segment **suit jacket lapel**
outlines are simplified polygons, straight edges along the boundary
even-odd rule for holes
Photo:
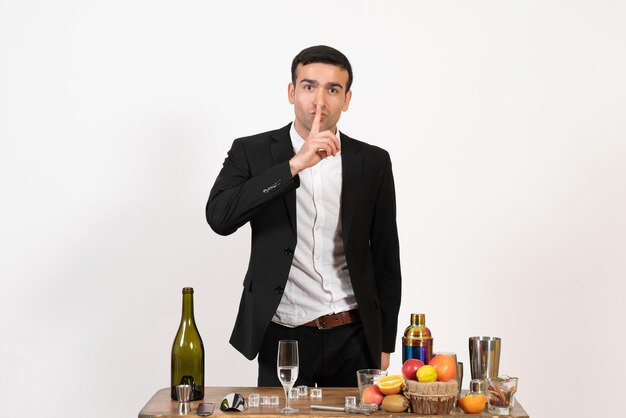
[[[342,230],[345,251],[347,251],[349,240],[351,224],[362,179],[363,157],[359,153],[361,145],[356,141],[341,133],[341,149],[343,178],[342,189]]]
[[[293,147],[290,136],[290,128],[291,124],[288,125],[275,132],[273,136],[274,143],[271,144],[271,152],[275,164],[280,164],[292,158],[294,154]],[[294,234],[297,234],[296,223],[296,191],[294,190],[284,195],[284,200]]]

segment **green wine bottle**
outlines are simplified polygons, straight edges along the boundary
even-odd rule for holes
[[[191,387],[191,401],[203,399],[204,395],[204,350],[203,343],[195,323],[193,304],[193,288],[186,287],[182,289],[183,299],[182,315],[179,328],[173,343],[171,355],[171,400],[178,400],[177,395],[176,386],[182,384],[189,384]]]

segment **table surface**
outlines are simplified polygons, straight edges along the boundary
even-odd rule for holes
[[[282,387],[273,388],[241,387],[206,387],[204,400],[191,402],[191,409],[190,416],[196,416],[196,411],[199,404],[205,402],[214,402],[214,409],[213,416],[231,416],[232,418],[259,417],[277,418],[294,417],[318,418],[344,416],[348,415],[355,418],[363,415],[321,410],[311,410],[310,405],[343,406],[345,396],[358,396],[358,388],[322,388],[323,397],[311,400],[309,396],[290,401],[290,405],[300,411],[295,414],[283,414],[278,411],[285,406],[285,396]],[[219,409],[221,401],[225,395],[232,392],[237,392],[241,394],[247,399],[249,394],[258,393],[262,396],[278,395],[280,400],[280,405],[271,407],[266,406],[252,407],[243,412],[224,412]],[[165,388],[157,391],[139,413],[138,418],[155,418],[180,417],[177,412],[178,402],[170,399],[170,388]],[[376,418],[390,418],[395,417],[414,418],[419,416],[411,413],[391,413],[380,410],[371,415]],[[522,406],[516,401],[509,417],[516,418],[530,418]],[[491,418],[499,416],[485,412],[479,414],[466,414],[457,407],[450,412],[452,416],[466,415],[474,417]],[[424,417],[446,417],[439,415],[430,415]]]

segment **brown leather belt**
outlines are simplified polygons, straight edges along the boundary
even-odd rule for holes
[[[301,326],[310,327],[315,327],[321,330],[325,329],[329,329],[357,322],[360,320],[359,316],[358,309],[354,309],[354,310],[333,314],[322,316],[314,320],[304,324]]]

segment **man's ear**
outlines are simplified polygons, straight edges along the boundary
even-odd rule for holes
[[[352,90],[349,90],[346,94],[342,111],[345,112],[348,110],[352,94]]]
[[[295,102],[295,87],[293,83],[289,83],[288,88],[288,99],[290,104],[294,104]]]

